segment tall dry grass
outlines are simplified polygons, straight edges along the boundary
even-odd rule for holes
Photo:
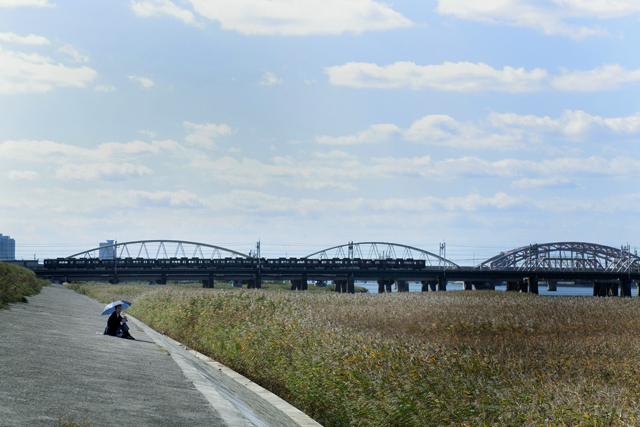
[[[555,298],[495,292],[410,293],[374,295],[315,294],[250,291],[183,290],[167,288],[139,294],[129,312],[151,326],[220,361],[276,393],[327,426],[560,425],[638,425],[635,415],[640,410],[639,361],[640,345],[637,334],[640,323],[640,300],[616,298]]]

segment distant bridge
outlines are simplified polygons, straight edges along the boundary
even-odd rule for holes
[[[640,271],[640,258],[635,254],[631,254],[630,247],[618,249],[609,246],[580,242],[558,242],[560,243],[535,244],[515,249],[495,256],[481,263],[476,267],[481,269],[502,270],[513,269],[523,271],[533,270],[538,271],[598,271],[618,273],[624,273],[632,271],[636,272]]]
[[[386,242],[351,242],[321,250],[300,258],[261,258],[259,246],[247,254],[212,244],[175,240],[141,240],[108,245],[91,249],[62,258],[45,260],[43,265],[33,269],[38,276],[52,280],[89,280],[118,282],[124,280],[143,280],[162,284],[169,280],[201,280],[204,287],[213,287],[214,280],[231,280],[247,283],[248,288],[260,288],[263,278],[292,281],[292,289],[306,290],[309,279],[321,282],[334,281],[338,292],[353,292],[354,280],[377,280],[380,292],[389,291],[394,283],[398,291],[408,291],[408,281],[421,281],[423,291],[446,290],[447,281],[464,281],[464,289],[495,289],[496,284],[507,283],[507,290],[537,293],[539,281],[546,282],[549,289],[553,289],[558,281],[588,281],[594,283],[594,295],[630,295],[631,283],[640,281],[640,258],[627,248],[618,249],[597,244],[578,242],[565,242],[530,245],[499,254],[475,266],[460,266],[444,257],[412,246]]]

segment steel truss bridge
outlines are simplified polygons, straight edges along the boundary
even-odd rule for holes
[[[44,260],[44,264],[33,268],[38,276],[51,280],[86,280],[118,282],[126,280],[145,281],[162,284],[170,280],[201,280],[204,287],[213,287],[215,280],[233,280],[250,288],[260,288],[262,279],[291,281],[293,289],[307,290],[307,281],[334,281],[337,292],[353,292],[354,280],[378,281],[379,291],[390,291],[393,283],[399,291],[408,291],[407,281],[421,281],[423,291],[446,290],[447,281],[464,281],[464,289],[495,289],[496,284],[507,283],[507,290],[537,293],[539,281],[546,282],[551,291],[558,281],[589,281],[594,283],[594,295],[617,295],[630,296],[631,282],[640,282],[640,258],[627,247],[618,248],[583,242],[564,242],[529,245],[501,253],[475,266],[460,266],[445,258],[443,246],[439,255],[414,247],[390,242],[351,242],[321,250],[300,258],[264,258],[260,256],[260,246],[246,254],[216,245],[178,240],[141,240],[108,245],[91,249],[62,258]]]

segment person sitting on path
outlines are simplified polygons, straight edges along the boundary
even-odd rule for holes
[[[118,305],[114,307],[114,312],[110,316],[107,323],[107,326],[104,333],[108,335],[120,337],[128,339],[135,339],[130,335],[128,326],[126,323],[128,319],[125,315],[124,319],[120,314],[122,310],[122,305]]]

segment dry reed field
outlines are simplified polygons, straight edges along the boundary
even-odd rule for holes
[[[136,302],[129,312],[152,327],[225,364],[277,394],[326,426],[471,426],[498,425],[511,426],[556,425],[625,426],[638,425],[635,414],[640,410],[640,342],[637,335],[640,325],[640,300],[627,298],[553,297],[486,291],[357,295],[198,289],[170,287],[149,290],[149,286],[76,286],[77,290],[110,303],[111,299],[130,298]]]

